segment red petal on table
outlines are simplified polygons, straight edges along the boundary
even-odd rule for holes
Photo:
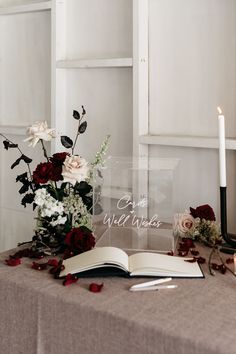
[[[229,264],[234,263],[234,258],[227,258],[226,260],[226,264]]]
[[[169,251],[168,253],[167,251],[167,255],[172,256],[174,256],[174,252],[173,251]]]
[[[47,269],[48,264],[47,262],[45,263],[41,263],[33,262],[31,267],[36,270],[41,270],[39,271]]]
[[[196,258],[198,263],[200,264],[204,264],[206,261],[206,259],[200,256]]]
[[[94,293],[101,292],[102,289],[104,284],[103,283],[99,284],[95,283],[91,283],[89,286],[89,291],[94,292]]]
[[[69,273],[68,275],[67,273],[67,275],[64,281],[63,280],[63,285],[66,286],[73,284],[71,283],[75,283],[79,280],[78,279],[76,275],[73,275]]]
[[[214,270],[219,270],[219,265],[215,263],[211,263],[211,268]]]
[[[219,267],[220,272],[223,274],[225,274],[227,270],[227,269],[224,264],[221,264]]]
[[[21,259],[19,258],[12,258],[5,260],[6,264],[10,266],[16,266],[21,264]]]
[[[58,267],[59,263],[60,262],[56,259],[49,259],[47,263],[49,266]]]
[[[198,256],[199,255],[199,251],[195,250],[190,250],[191,254],[195,256]]]

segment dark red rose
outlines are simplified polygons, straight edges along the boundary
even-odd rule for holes
[[[195,209],[191,207],[190,208],[190,214],[195,218],[199,217],[200,219],[211,220],[209,221],[214,221],[216,220],[214,212],[212,208],[207,204],[199,206]]]
[[[60,152],[62,153],[57,153],[53,154],[53,155],[50,159],[50,160],[53,164],[55,166],[62,166],[67,156],[69,156],[69,153],[65,152]]]
[[[95,243],[95,239],[92,233],[88,228],[84,227],[77,227],[79,228],[74,228],[69,232],[66,234],[65,241],[66,246],[67,245],[68,249],[65,253],[68,259],[68,254],[72,253],[74,255],[79,254],[83,252],[91,250],[94,247]]]
[[[36,184],[44,184],[48,182],[51,178],[53,166],[51,162],[44,162],[46,163],[41,163],[37,166],[35,171],[33,173],[33,179]]]
[[[51,174],[51,180],[54,181],[58,181],[63,180],[62,173],[62,166],[65,160],[66,156],[70,155],[66,152],[60,152],[62,153],[57,153],[53,154],[53,155],[50,159],[51,162],[53,166]]]
[[[101,292],[102,289],[104,284],[103,283],[99,284],[95,283],[91,283],[89,286],[89,291],[96,293]]]

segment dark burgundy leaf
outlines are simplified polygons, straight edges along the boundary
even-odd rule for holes
[[[80,119],[80,115],[78,111],[74,110],[73,111],[73,117],[77,120],[79,120]]]
[[[29,187],[30,184],[28,183],[24,183],[21,188],[20,187],[19,193],[22,194],[26,193],[28,191]]]
[[[92,186],[90,185],[85,181],[81,181],[81,182],[76,184],[75,186],[75,190],[79,193],[80,196],[83,196],[87,194],[92,190]]]
[[[9,148],[17,148],[18,146],[19,145],[10,142],[6,140],[4,142],[3,140],[4,147],[7,151]]]
[[[28,176],[26,171],[25,173],[22,174],[17,176],[16,178],[16,182],[20,181],[20,182],[24,183],[25,180],[28,180]]]
[[[18,164],[19,165],[20,162],[22,158],[22,156],[20,157],[11,165],[11,169],[15,168]]]
[[[26,204],[31,204],[34,200],[34,195],[33,193],[29,193],[25,195],[21,201],[21,203],[25,208],[26,206]]]
[[[23,154],[22,157],[21,157],[24,162],[28,164],[32,162],[32,159]]]
[[[79,126],[79,130],[78,128],[80,134],[84,133],[86,130],[87,126],[87,122],[85,121]]]
[[[86,113],[86,109],[85,111],[84,106],[82,106],[82,115],[84,116]]]
[[[73,142],[69,137],[65,136],[61,136],[61,141],[62,145],[66,148],[71,148],[73,146]]]

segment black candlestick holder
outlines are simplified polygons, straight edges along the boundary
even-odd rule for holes
[[[221,234],[223,238],[226,243],[222,245],[221,251],[227,253],[236,253],[236,235],[228,233],[227,228],[227,197],[226,188],[228,187],[220,187],[220,206],[221,226]]]

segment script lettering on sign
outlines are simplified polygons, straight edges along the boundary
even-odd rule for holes
[[[149,219],[143,216],[138,216],[136,212],[138,208],[143,208],[148,206],[147,198],[143,198],[136,202],[128,195],[125,195],[119,199],[116,206],[118,210],[122,210],[124,214],[118,215],[114,213],[110,215],[106,214],[103,219],[103,224],[107,224],[109,228],[113,226],[119,226],[124,227],[128,224],[138,229],[141,228],[155,227],[158,228],[162,223],[158,220],[158,216],[159,215],[155,214]]]

